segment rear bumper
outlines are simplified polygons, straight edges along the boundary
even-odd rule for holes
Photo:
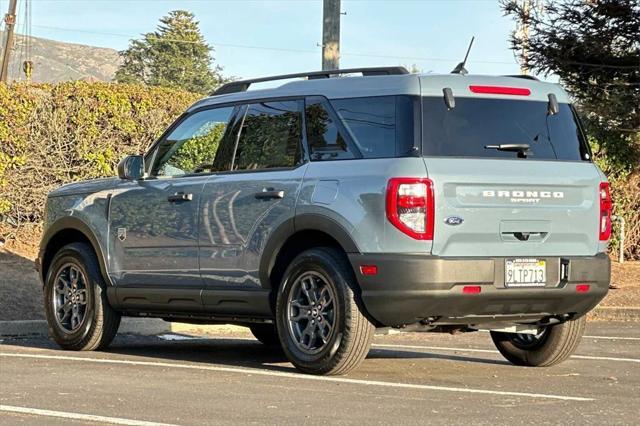
[[[429,318],[431,322],[442,324],[474,324],[503,321],[516,322],[533,322],[547,317],[567,314],[577,317],[585,314],[597,305],[607,293],[610,281],[610,259],[605,253],[587,257],[539,257],[547,261],[547,283],[545,287],[507,288],[504,284],[504,258],[443,258],[422,255],[378,254],[353,254],[349,257],[360,285],[363,304],[370,316],[380,324],[386,326],[395,326],[414,323]],[[363,275],[360,271],[361,265],[377,265],[377,275]],[[462,289],[466,285],[481,286],[480,294],[463,294]],[[577,284],[589,284],[589,292],[576,292]],[[560,276],[561,262],[568,266],[568,272],[564,278]]]

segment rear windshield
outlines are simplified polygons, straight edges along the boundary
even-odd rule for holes
[[[526,159],[537,160],[558,160],[577,161],[590,159],[588,148],[573,110],[569,104],[559,104],[560,111],[554,115],[547,115],[548,106],[547,102],[498,99],[462,98],[455,97],[455,107],[448,110],[443,99],[439,97],[424,97],[422,101],[423,109],[423,155],[484,158],[516,158],[519,153],[486,148],[487,145],[515,144],[528,144],[531,150]]]

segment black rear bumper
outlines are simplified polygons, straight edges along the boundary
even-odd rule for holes
[[[547,261],[547,283],[545,287],[509,288],[504,286],[504,258],[443,258],[421,255],[389,254],[351,254],[349,257],[360,285],[362,301],[368,313],[379,325],[394,326],[413,323],[427,319],[436,324],[475,324],[500,321],[519,322],[532,322],[549,317],[567,315],[578,317],[584,315],[598,304],[607,293],[610,281],[610,259],[606,254],[584,257],[539,257]],[[377,265],[377,275],[363,275],[360,270],[361,265]],[[463,294],[463,286],[481,286],[480,294]],[[589,284],[587,292],[577,292],[576,287],[580,284]],[[565,277],[561,277],[561,263],[568,267]]]

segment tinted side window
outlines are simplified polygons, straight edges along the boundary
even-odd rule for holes
[[[331,102],[344,124],[351,134],[363,157],[370,158],[394,157],[396,153],[396,96],[387,96],[385,97],[372,97],[332,100]]]
[[[310,151],[311,159],[316,160],[353,159],[354,157],[353,153],[349,150],[348,145],[339,128],[332,117],[332,115],[325,106],[323,98],[308,98],[306,102],[305,113],[307,139]]]
[[[272,102],[265,102],[248,105],[246,114],[242,123],[241,131],[235,153],[232,170],[253,170],[270,168],[293,167],[300,163],[302,158],[301,138],[302,132],[301,101],[276,101]]]
[[[184,119],[169,135],[159,142],[155,158],[155,162],[151,171],[151,176],[174,176],[211,171],[213,162],[220,143],[226,133],[227,125],[233,109],[232,107],[223,107],[225,108],[210,109],[197,112]]]

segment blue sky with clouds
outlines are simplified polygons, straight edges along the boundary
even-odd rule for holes
[[[215,47],[215,62],[224,67],[224,74],[247,78],[267,75],[319,69],[322,13],[322,0],[194,0],[190,1],[147,0],[32,0],[32,35],[58,40],[113,48],[121,50],[127,47],[129,39],[155,29],[159,18],[171,10],[184,9],[194,13],[208,42]],[[461,60],[472,34],[477,37],[468,62],[470,72],[485,74],[510,74],[520,72],[507,38],[516,25],[511,18],[503,16],[497,0],[343,0],[342,4],[341,49],[341,67],[413,64],[425,72],[448,72]],[[0,0],[0,7],[6,10],[7,0]]]

